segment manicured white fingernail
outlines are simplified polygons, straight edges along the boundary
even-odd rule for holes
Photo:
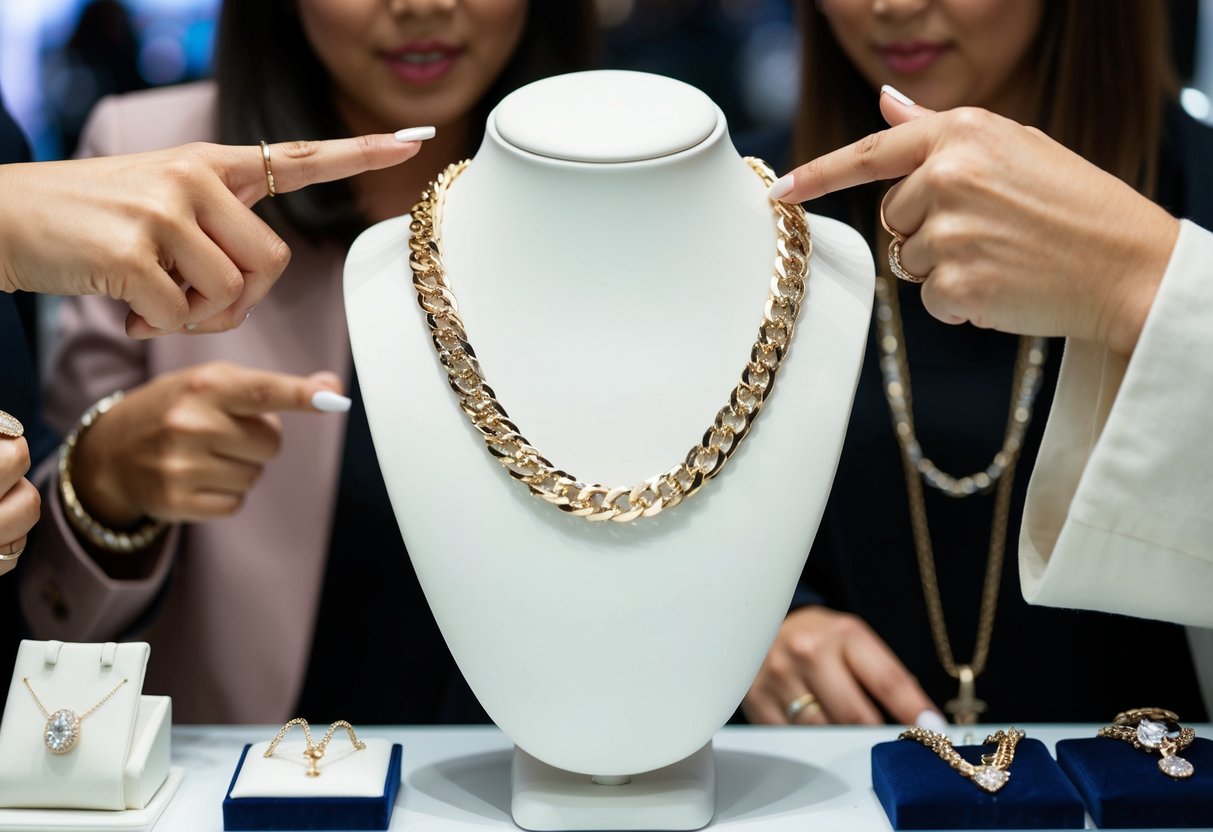
[[[314,408],[320,411],[327,412],[345,412],[350,410],[353,401],[347,397],[328,390],[322,390],[315,393],[311,399],[311,403]]]
[[[396,132],[394,136],[397,141],[402,143],[427,140],[434,137],[436,131],[433,126],[418,127],[402,129]]]
[[[940,713],[931,709],[925,709],[917,717],[915,721],[915,726],[940,733],[946,733],[949,728],[949,724]]]
[[[793,174],[789,173],[776,180],[770,187],[768,193],[768,198],[774,200],[778,200],[790,193],[794,185],[794,178]]]
[[[915,102],[897,89],[890,85],[886,84],[881,87],[882,94],[887,94],[895,100],[906,106],[915,106]]]
[[[198,325],[197,323],[189,323],[191,324],[186,324],[185,328],[189,331],[193,331],[197,329]]]

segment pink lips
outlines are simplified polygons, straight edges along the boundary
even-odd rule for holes
[[[917,73],[926,70],[952,48],[947,43],[920,41],[900,41],[877,47],[877,52],[888,68],[895,73],[905,75]]]
[[[390,70],[401,80],[409,84],[420,85],[431,84],[446,76],[454,67],[462,54],[462,50],[445,42],[433,40],[408,42],[402,46],[384,53],[384,57]]]

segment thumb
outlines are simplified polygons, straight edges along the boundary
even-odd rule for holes
[[[889,125],[894,126],[929,115],[936,112],[918,104],[895,88],[887,84],[882,86],[879,104],[882,114]]]

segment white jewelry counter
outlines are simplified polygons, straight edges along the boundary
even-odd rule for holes
[[[901,729],[892,726],[873,728],[727,727],[714,737],[718,787],[716,816],[709,828],[799,832],[890,832],[889,824],[870,787],[870,749],[875,743],[895,739]],[[500,731],[492,727],[382,728],[358,726],[359,736],[386,738],[403,745],[403,778],[391,829],[418,832],[481,828],[516,829],[510,818],[510,766],[514,747]],[[221,804],[244,743],[272,738],[279,726],[186,726],[173,729],[173,765],[185,767],[185,780],[155,829],[176,832],[217,832],[222,829]],[[1051,749],[1059,739],[1094,736],[1099,725],[1025,726],[1029,736],[1042,740]],[[1199,736],[1213,736],[1213,725],[1194,725]],[[986,734],[985,726],[970,728],[978,743]]]

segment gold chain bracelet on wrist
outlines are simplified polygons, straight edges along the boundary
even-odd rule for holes
[[[1017,744],[1025,736],[1025,732],[1012,727],[1008,730],[999,730],[985,739],[984,743],[998,743],[994,754],[982,755],[982,765],[974,765],[965,760],[955,749],[950,738],[944,734],[916,727],[903,732],[898,738],[917,741],[932,751],[952,768],[987,792],[994,793],[1003,787],[1010,778],[1009,768],[1013,760]]]
[[[123,399],[123,391],[118,391],[97,402],[84,413],[76,425],[69,433],[60,447],[58,464],[59,480],[59,492],[67,519],[74,529],[93,545],[108,552],[131,553],[145,549],[154,544],[168,526],[166,522],[150,519],[145,520],[136,530],[126,532],[114,530],[102,524],[90,515],[80,501],[71,479],[73,454],[79,441],[100,416],[110,410]]]

